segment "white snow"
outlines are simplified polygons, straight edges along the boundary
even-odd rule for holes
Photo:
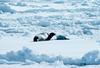
[[[87,59],[89,59],[90,63],[99,63],[100,59],[100,13],[99,0],[52,0],[15,0],[0,0],[0,68],[47,68],[100,68],[100,65],[88,65],[84,66],[66,65],[66,64],[68,61],[71,65],[72,62],[77,65],[78,62],[78,64],[84,62],[88,63]],[[58,34],[59,35],[61,34],[69,38],[71,39],[69,40],[54,40],[48,41],[34,42],[32,41],[35,34],[41,33],[42,32],[54,32]],[[28,55],[29,57],[25,59],[25,62],[21,62],[22,58],[23,57],[27,57],[22,54],[26,55],[26,51],[23,50],[24,47],[30,49],[32,52],[32,54],[30,57],[30,51]],[[18,61],[12,60],[14,61],[9,61],[14,58],[15,58],[18,57],[17,59],[19,59]],[[54,62],[54,63],[49,64],[50,60]],[[62,58],[57,59],[58,56],[61,56]],[[41,57],[41,55],[45,55],[45,57]],[[51,57],[57,57],[55,58],[49,58]],[[38,63],[38,61],[41,61],[41,63]],[[37,55],[35,57],[33,55]],[[33,57],[34,62],[32,60]],[[36,59],[35,61],[34,58]],[[25,64],[26,62],[26,66]]]
[[[60,64],[49,65],[45,63],[41,64],[37,64],[29,65],[0,65],[1,67],[6,68],[16,68],[14,67],[19,68],[56,68],[54,67],[59,68],[100,68],[100,65],[95,65],[83,66],[82,67],[78,66],[69,65],[65,66]]]
[[[66,57],[76,58],[80,58],[85,54],[91,51],[95,51],[96,50],[100,51],[100,50],[99,46],[100,47],[96,42],[95,40],[61,40],[63,41],[59,40],[46,41],[36,42],[32,42],[32,37],[31,39],[19,38],[13,38],[9,37],[7,38],[1,39],[0,42],[0,46],[1,44],[0,49],[0,54],[8,52],[12,50],[15,51],[17,51],[24,47],[26,47],[30,49],[31,49],[34,54],[45,54],[51,56],[58,56],[60,55]]]

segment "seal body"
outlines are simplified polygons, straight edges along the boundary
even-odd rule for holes
[[[69,38],[66,38],[66,37],[62,35],[58,35],[56,38],[56,40],[69,40]]]
[[[34,42],[41,41],[45,41],[47,39],[48,35],[48,33],[41,33],[36,35],[35,35],[33,39]]]
[[[46,40],[51,40],[53,36],[57,35],[56,34],[52,32],[53,33],[48,34],[48,38],[47,36]]]
[[[50,33],[41,33],[34,36],[33,40],[34,42],[41,41],[56,40],[69,40],[69,38],[64,37],[66,36],[60,35],[56,35],[56,34],[52,32]],[[53,38],[54,38],[54,39],[53,40]]]

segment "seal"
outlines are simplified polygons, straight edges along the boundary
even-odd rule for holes
[[[54,35],[57,35],[55,33],[51,32],[52,33],[47,34],[49,33],[41,33],[34,36],[33,40],[34,42],[41,41],[46,41],[51,40]]]

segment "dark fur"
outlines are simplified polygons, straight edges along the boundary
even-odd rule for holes
[[[53,33],[50,33],[47,38],[46,40],[51,40],[51,38],[55,35],[57,34]]]
[[[55,34],[56,36],[56,34],[52,32],[53,33],[50,33],[46,39],[39,39],[38,35],[37,37],[36,35],[33,40],[35,42],[40,41],[44,41],[51,40],[51,39]]]
[[[38,37],[36,35],[33,40],[35,41],[33,42],[37,42],[38,41]]]

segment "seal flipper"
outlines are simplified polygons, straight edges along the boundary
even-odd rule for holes
[[[33,40],[35,42],[39,41],[38,40],[38,37],[36,35]]]
[[[51,40],[51,39],[55,34],[56,36],[56,34],[52,32],[52,34],[51,32],[45,40]]]

